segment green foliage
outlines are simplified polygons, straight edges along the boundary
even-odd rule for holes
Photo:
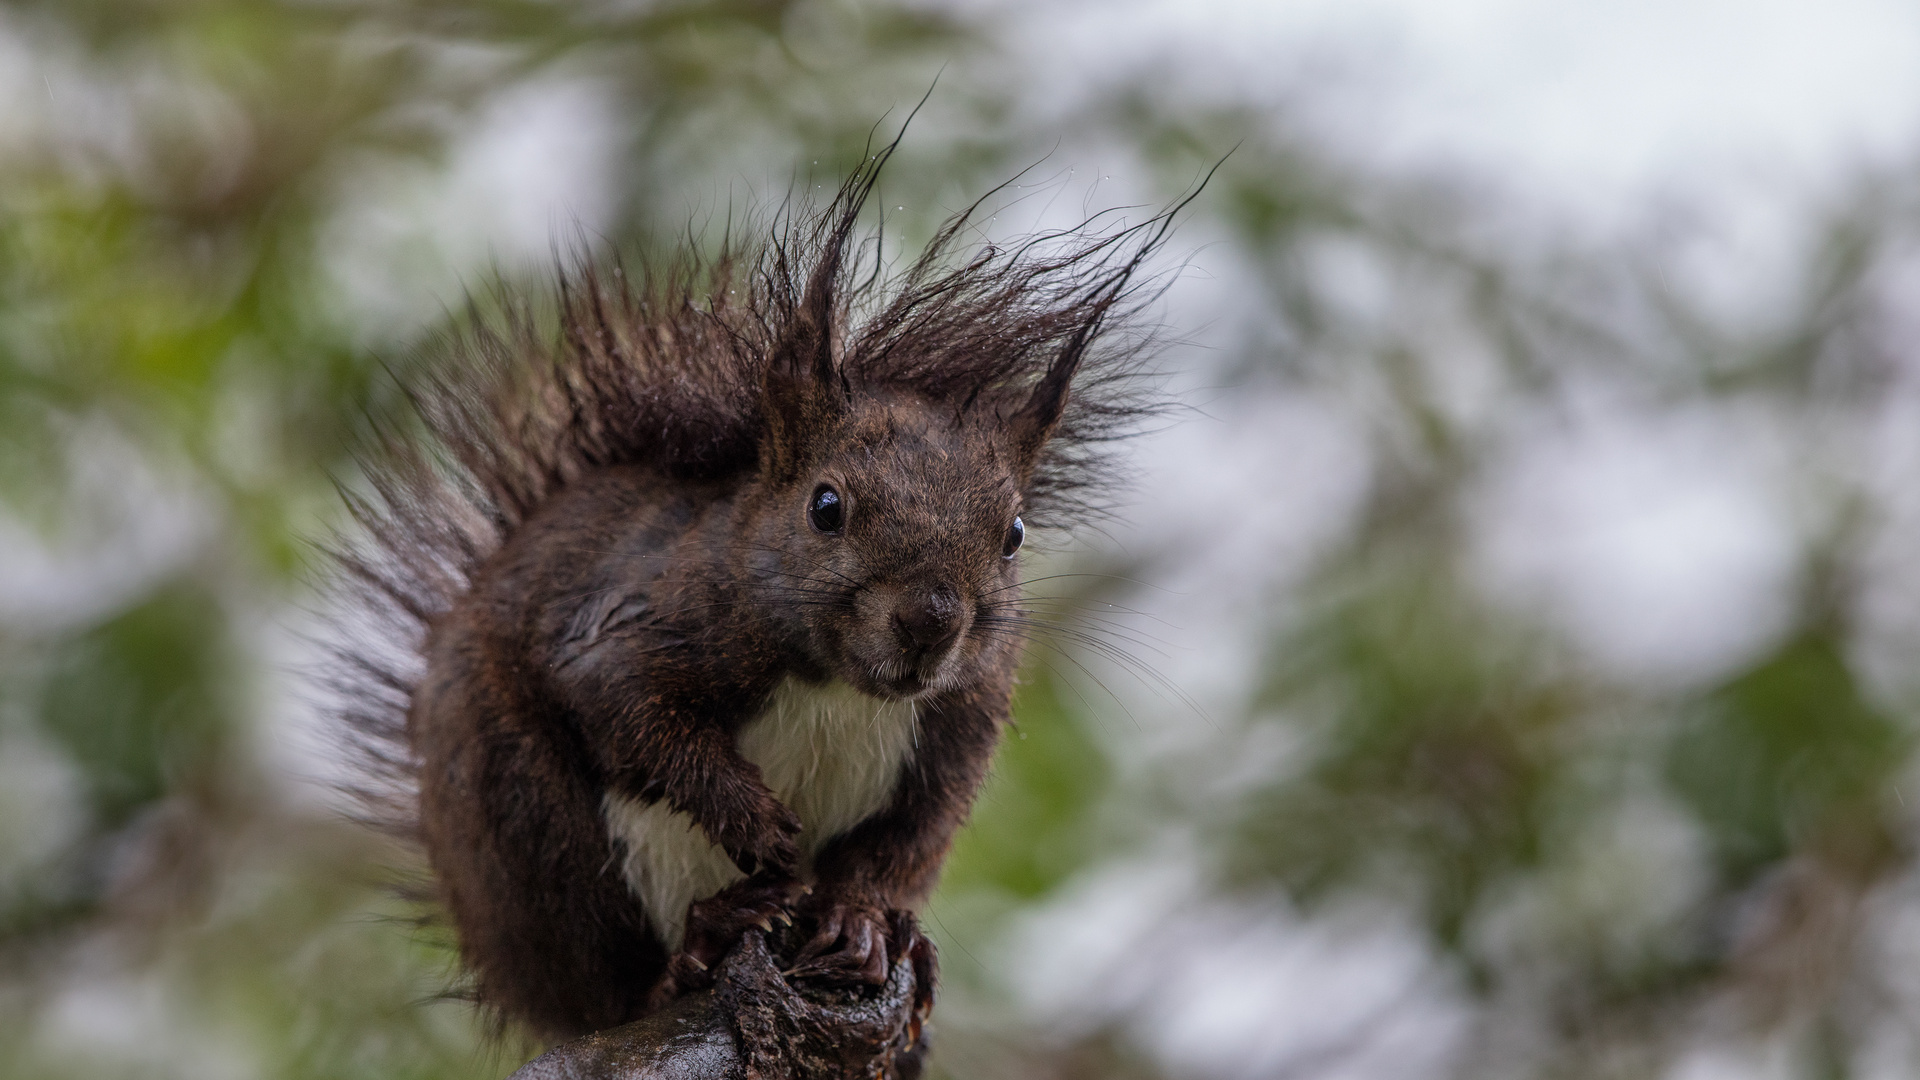
[[[1706,825],[1723,873],[1739,886],[1796,853],[1843,843],[1855,858],[1886,858],[1896,842],[1890,794],[1913,743],[1911,729],[1868,701],[1837,640],[1815,627],[1708,695],[1675,735],[1669,766],[1673,784]]]
[[[185,583],[167,587],[59,649],[47,670],[38,713],[44,730],[66,749],[86,777],[95,821],[102,830],[124,826],[133,814],[177,790],[211,782],[218,774],[234,732],[233,667],[224,661],[224,614],[207,596]]]
[[[1417,891],[1437,939],[1457,948],[1468,917],[1491,887],[1542,860],[1551,794],[1565,767],[1561,744],[1582,703],[1578,688],[1539,663],[1539,647],[1465,593],[1448,567],[1422,553],[1403,560],[1368,558],[1353,581],[1339,581],[1325,612],[1284,638],[1272,685],[1257,700],[1259,707],[1311,709],[1323,715],[1312,762],[1299,776],[1247,799],[1232,848],[1239,881],[1276,877],[1309,900],[1368,879]]]
[[[1062,676],[1044,664],[1031,665],[1014,703],[1015,727],[1009,731],[995,759],[993,773],[974,811],[972,826],[959,839],[943,873],[943,889],[952,895],[987,888],[1025,902],[1043,897],[1089,863],[1099,829],[1094,813],[1110,782],[1104,755],[1063,700]]]

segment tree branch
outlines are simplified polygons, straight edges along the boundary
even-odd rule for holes
[[[511,1080],[918,1080],[928,1045],[923,1023],[931,1005],[931,986],[920,987],[913,960],[904,950],[896,953],[885,985],[847,988],[784,978],[777,955],[790,955],[800,944],[791,928],[771,935],[750,930],[722,963],[713,988],[689,994],[641,1020],[562,1044],[523,1066]],[[900,913],[894,941],[917,939],[911,916]]]

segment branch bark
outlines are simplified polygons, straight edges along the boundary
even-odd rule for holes
[[[720,966],[713,988],[685,995],[664,1008],[637,1021],[562,1044],[521,1067],[511,1080],[918,1080],[928,1046],[924,1021],[931,1005],[931,986],[919,987],[911,958],[897,954],[884,985],[850,988],[787,980],[777,957],[791,954],[799,943],[790,929],[770,935],[750,930]],[[902,913],[903,931],[914,932],[910,917]]]

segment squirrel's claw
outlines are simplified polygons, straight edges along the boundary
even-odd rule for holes
[[[649,993],[646,1007],[650,1011],[664,1006],[687,991],[703,988],[711,983],[713,977],[707,964],[688,952],[683,951],[675,954],[669,959],[666,969]]]
[[[846,910],[836,904],[820,913],[816,923],[816,932],[796,955],[796,963],[803,963],[828,952],[840,939]]]
[[[926,937],[910,919],[904,921],[896,917],[895,935],[907,937],[906,951],[912,962],[915,979],[915,1014],[920,1017],[928,1016],[933,1006],[937,981],[937,956],[932,941]],[[903,944],[896,940],[895,948]]]
[[[854,982],[878,985],[886,981],[890,962],[888,929],[882,912],[861,905],[830,903],[816,912],[816,933],[797,954],[794,966],[785,974],[800,978],[818,978],[841,982]]]
[[[791,924],[786,910],[798,897],[803,886],[795,879],[783,875],[763,874],[737,883],[708,898],[689,904],[682,950],[675,958],[685,957],[703,973],[708,967],[718,964],[746,930],[755,928],[771,934],[775,918]],[[675,974],[670,962],[669,974]]]

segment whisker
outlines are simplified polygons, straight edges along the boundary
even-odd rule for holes
[[[1049,661],[1048,655],[1059,657],[1069,662],[1103,691],[1127,717],[1137,730],[1145,730],[1140,720],[1118,695],[1080,660],[1064,650],[1050,649],[1041,656],[1041,661],[1063,683],[1069,687],[1089,713],[1095,713],[1094,708],[1077,686]]]
[[[1173,643],[1146,633],[1121,620],[1079,613],[1062,613],[1076,623],[1085,624],[1091,630],[1107,634],[1151,650],[1160,656],[1170,658],[1170,650],[1182,648]],[[1008,605],[989,613],[996,617],[1010,617],[1003,613],[1010,611],[1027,618],[1044,619],[1057,617],[1055,613],[1012,607]]]
[[[1063,572],[1025,579],[992,591],[997,592],[1015,588],[1021,588],[1046,581],[1073,578],[1098,578],[1119,581],[1175,596],[1184,596],[1188,594],[1171,591],[1144,581],[1122,575],[1097,572]]]
[[[1126,629],[1116,629],[1104,626],[1087,627],[1049,621],[1040,613],[1020,611],[1018,616],[1034,624],[1089,637],[1103,635],[1145,649],[1165,659],[1171,659],[1170,653],[1144,638]],[[1013,616],[994,614],[987,618],[1009,618]]]
[[[1080,702],[1083,708],[1090,714],[1096,712],[1079,687],[1052,663],[1048,653],[1044,651],[1036,655],[1036,659],[1052,673],[1056,682],[1067,687]],[[1115,701],[1134,723],[1137,729],[1143,728],[1137,719],[1116,696]],[[1085,672],[1084,664],[1080,669]],[[1109,696],[1114,697],[1109,690]]]
[[[1050,602],[1071,605],[1074,612],[1080,612],[1092,607],[1148,619],[1173,629],[1181,628],[1150,612],[1121,605],[1109,601],[1069,595],[1026,595],[1017,601],[991,601],[996,605],[1010,603]]]
[[[1095,633],[1080,628],[1051,623],[1039,619],[990,616],[977,621],[983,628],[1013,632],[1023,640],[1045,637],[1073,643],[1107,659],[1141,680],[1143,684],[1199,716],[1210,725],[1218,726],[1200,704],[1149,663]],[[1061,653],[1079,662],[1068,650]],[[1124,703],[1116,696],[1114,700],[1124,708]],[[1102,683],[1102,690],[1112,691]]]

